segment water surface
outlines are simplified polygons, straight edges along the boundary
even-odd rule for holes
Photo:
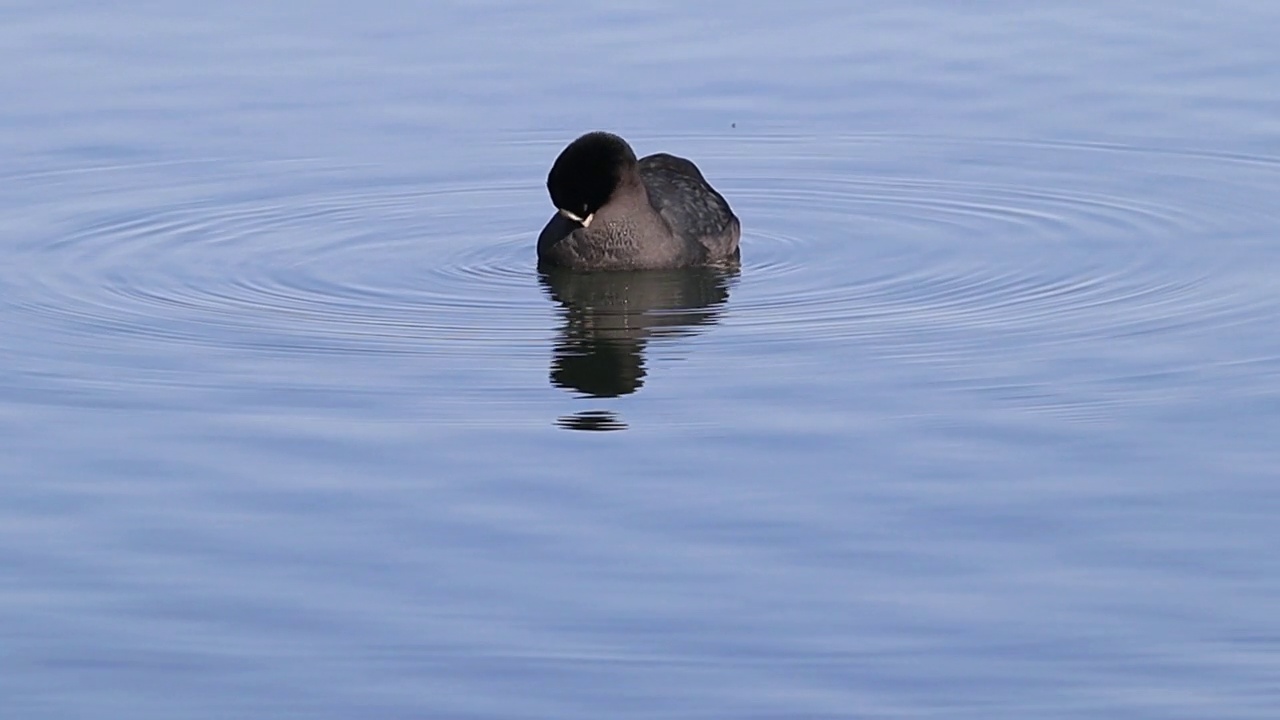
[[[1280,208],[1280,59],[1272,43],[1280,13],[1255,3],[911,5],[824,3],[693,8],[670,2],[566,11],[534,3],[381,4],[357,11],[298,3],[148,4],[105,9],[74,2],[13,5],[0,12],[1,169],[0,341],[0,713],[5,717],[1271,718],[1280,701],[1277,439],[1280,435]],[[743,219],[740,269],[600,276],[537,272],[533,241],[552,209],[541,182],[563,143],[595,127],[622,132],[640,151],[691,156]]]

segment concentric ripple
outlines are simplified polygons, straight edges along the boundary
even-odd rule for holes
[[[32,195],[57,199],[32,209],[34,232],[20,241],[3,279],[11,332],[24,339],[9,346],[18,373],[11,390],[23,396],[83,398],[90,394],[137,400],[140,386],[242,388],[259,380],[324,390],[392,392],[376,370],[412,373],[420,386],[453,364],[540,363],[550,312],[540,295],[522,218],[545,214],[526,181],[508,180],[440,183],[385,175],[370,167],[331,167],[315,162],[260,164],[206,163],[121,167],[22,178]],[[323,360],[334,355],[361,358],[357,364]],[[457,396],[466,398],[469,385],[463,382]]]
[[[740,205],[751,205],[743,276],[761,292],[738,306],[737,318],[746,324],[830,337],[911,330],[923,323],[1000,327],[1010,329],[1057,326],[1059,340],[1070,341],[1079,333],[1111,335],[1176,324],[1214,322],[1243,313],[1268,297],[1244,297],[1215,283],[1240,260],[1233,242],[1276,222],[1276,214],[1265,203],[1247,204],[1239,189],[1261,201],[1267,189],[1249,184],[1234,188],[1219,184],[1233,163],[1215,158],[1201,207],[1185,206],[1185,192],[1165,201],[1158,195],[1161,166],[1124,167],[1124,176],[1114,175],[1117,151],[1086,146],[1005,145],[915,138],[874,138],[834,148],[841,161],[814,158],[809,169],[791,178],[737,179],[729,190]],[[868,145],[882,152],[886,143],[916,155],[931,148],[942,151],[931,177],[880,176],[858,171],[859,146]],[[993,174],[991,166],[965,173],[946,153],[996,154],[1010,178],[1005,184],[974,177]],[[1059,176],[1013,184],[1038,166],[1060,167],[1085,162],[1081,156],[1094,156],[1100,177]],[[1280,177],[1268,170],[1272,190]],[[843,163],[847,174],[832,169]]]
[[[220,347],[242,343],[259,346],[276,336],[278,351],[433,352],[436,342],[471,328],[447,321],[430,323],[431,310],[478,307],[514,312],[531,310],[528,304],[513,304],[507,289],[514,285],[531,286],[527,249],[518,237],[504,236],[499,223],[472,222],[451,208],[466,204],[486,208],[493,218],[520,204],[522,187],[510,183],[486,187],[426,188],[384,186],[362,191],[237,198],[201,198],[165,208],[140,208],[86,224],[27,256],[31,262],[52,265],[53,272],[30,278],[31,313],[83,328],[111,326],[115,331],[103,341],[154,339]],[[485,257],[455,241],[489,237]],[[528,323],[514,322],[482,330],[520,332]]]
[[[830,138],[734,136],[634,139],[640,150],[659,147],[695,156],[744,219],[744,267],[722,309],[697,321],[717,325],[714,342],[745,360],[768,356],[771,346],[821,353],[838,348],[941,369],[936,381],[1043,400],[1051,373],[1034,367],[1106,355],[1115,362],[1091,365],[1095,396],[1060,398],[1056,407],[1102,406],[1106,385],[1131,373],[1190,372],[1209,363],[1229,361],[1204,352],[1223,329],[1263,323],[1278,310],[1275,295],[1264,291],[1257,248],[1280,221],[1272,199],[1280,188],[1280,164],[1271,159],[1119,146],[896,136]],[[304,383],[311,391],[399,393],[407,382],[464,403],[477,391],[522,395],[546,390],[548,356],[564,309],[549,301],[534,272],[532,241],[547,215],[539,162],[555,155],[554,141],[527,140],[496,145],[505,158],[455,177],[308,161],[257,163],[211,161],[94,168],[16,177],[30,198],[8,268],[3,271],[13,395],[78,402],[103,393],[137,398],[139,387],[243,387],[251,381]],[[1273,344],[1244,349],[1253,359],[1273,357]],[[644,353],[647,337],[636,337],[635,353]]]
[[[1177,395],[1150,377],[1190,378],[1248,355],[1251,363],[1275,361],[1278,352],[1271,327],[1280,303],[1260,274],[1277,266],[1273,229],[1280,226],[1280,209],[1267,199],[1280,189],[1280,163],[1274,159],[1165,148],[884,135],[842,138],[761,137],[709,153],[709,165],[721,167],[722,188],[745,218],[743,277],[724,323],[731,331],[721,340],[767,358],[778,347],[776,362],[819,366],[842,346],[855,364],[868,357],[920,367],[915,379],[988,395],[1017,408],[1093,420],[1119,405],[1155,404]],[[1242,377],[1233,392],[1249,392]],[[734,175],[738,163],[751,171]]]

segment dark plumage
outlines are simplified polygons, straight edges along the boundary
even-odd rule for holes
[[[558,211],[540,233],[537,248],[539,264],[583,270],[627,270],[660,269],[732,263],[739,258],[740,223],[721,194],[712,188],[692,161],[662,153],[638,159],[623,138],[604,132],[592,132],[578,138],[560,153],[548,175],[547,188]]]

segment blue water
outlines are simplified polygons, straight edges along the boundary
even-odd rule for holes
[[[799,3],[750,6],[612,3],[597,9],[529,3],[132,3],[111,8],[76,0],[0,8],[0,211],[0,718],[1269,718],[1280,708],[1280,289],[1280,49],[1280,9],[1264,3]],[[643,154],[665,150],[693,158],[743,219],[743,263],[739,271],[539,276],[533,241],[552,210],[542,182],[555,154],[579,132],[619,131]]]

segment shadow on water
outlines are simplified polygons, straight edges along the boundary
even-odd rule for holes
[[[617,272],[580,272],[556,268],[539,268],[539,279],[546,293],[559,305],[562,322],[554,348],[549,377],[552,385],[592,398],[614,398],[631,394],[642,387],[647,374],[645,352],[650,339],[689,336],[716,322],[723,312],[737,268],[693,268],[665,271]],[[559,419],[560,427],[589,430],[615,430],[627,427],[610,412],[595,410]]]

